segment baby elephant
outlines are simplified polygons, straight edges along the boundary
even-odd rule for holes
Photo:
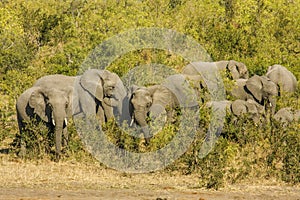
[[[188,83],[184,76],[179,74],[175,74],[170,76],[165,79],[163,83],[146,87],[132,87],[131,95],[129,99],[130,105],[130,113],[132,118],[132,122],[134,121],[141,127],[147,144],[152,136],[149,129],[147,122],[147,118],[155,119],[160,116],[164,113],[166,113],[168,121],[170,121],[174,119],[176,113],[176,109],[181,107],[190,108],[198,106],[197,97],[192,89],[190,88]]]
[[[286,108],[281,108],[281,109],[277,111],[277,113],[273,116],[274,120],[281,123],[285,126],[286,126],[294,121],[296,121],[296,122],[300,120],[300,110],[293,111],[292,108],[288,107],[284,107]]]
[[[246,101],[244,100],[238,100],[240,99],[233,101],[231,105],[231,110],[234,115],[238,117],[246,114],[247,115],[256,123],[259,123],[261,118],[261,117],[265,115],[265,111],[263,106],[259,104],[255,101],[250,99]]]

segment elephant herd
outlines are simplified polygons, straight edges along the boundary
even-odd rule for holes
[[[200,103],[208,107],[210,103],[204,98],[199,101],[199,94],[207,88],[207,82],[205,82],[200,72],[204,69],[213,66],[224,73],[227,78],[230,79],[234,86],[227,93],[234,99],[233,101],[225,100],[219,103],[225,103],[229,111],[237,117],[246,114],[257,123],[267,112],[271,112],[273,118],[284,123],[288,123],[295,120],[299,120],[300,116],[300,111],[295,111],[290,108],[284,108],[275,113],[276,109],[276,97],[284,93],[294,93],[297,89],[297,81],[294,75],[284,67],[280,65],[276,65],[270,66],[266,75],[262,76],[255,75],[250,78],[246,65],[240,62],[232,60],[228,61],[208,62],[194,62],[184,67],[180,73],[169,76],[161,84],[146,86],[141,86],[133,85],[129,87],[125,86],[118,75],[107,70],[89,69],[79,76],[69,76],[57,74],[42,77],[35,82],[32,87],[23,92],[17,100],[16,106],[18,122],[21,138],[21,145],[20,154],[23,155],[26,150],[26,145],[22,138],[22,134],[26,129],[26,125],[30,120],[34,119],[45,124],[54,135],[55,141],[55,149],[57,160],[60,157],[62,145],[68,145],[68,133],[67,128],[69,119],[76,116],[83,116],[83,118],[94,117],[102,124],[112,119],[122,122],[126,121],[129,126],[136,125],[140,127],[145,139],[145,144],[149,143],[152,136],[152,133],[148,125],[149,121],[158,117],[163,114],[166,114],[168,122],[173,122],[176,114],[176,109],[181,106],[188,107],[197,107]],[[186,92],[191,88],[195,92]]]

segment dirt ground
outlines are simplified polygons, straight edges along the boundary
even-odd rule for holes
[[[254,200],[258,199],[267,200],[300,200],[300,187],[292,187],[271,182],[267,184],[260,185],[256,184],[233,185],[229,185],[224,188],[217,191],[199,188],[198,184],[199,178],[195,175],[182,175],[174,173],[159,172],[143,174],[126,174],[94,164],[83,164],[75,161],[59,162],[57,163],[49,161],[31,162],[0,155],[0,199],[6,200],[15,199],[22,200],[53,199],[80,200],[78,199],[133,200],[226,200],[231,199],[238,200]]]

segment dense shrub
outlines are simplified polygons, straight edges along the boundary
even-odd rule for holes
[[[214,60],[225,60],[233,59],[243,62],[247,65],[251,75],[265,73],[269,65],[282,64],[290,70],[300,79],[299,56],[299,25],[300,21],[299,0],[247,0],[243,1],[229,0],[192,1],[178,0],[142,0],[94,1],[72,0],[61,1],[49,0],[16,0],[12,1],[1,1],[0,8],[0,142],[14,138],[18,133],[15,109],[16,98],[38,78],[45,75],[58,73],[69,75],[76,75],[81,64],[92,50],[99,44],[110,37],[127,30],[142,27],[160,27],[172,29],[192,37],[204,47]],[[300,141],[299,124],[295,123],[283,128],[270,120],[257,127],[246,118],[234,123],[229,116],[221,137],[213,150],[207,157],[200,159],[197,154],[203,140],[208,124],[208,112],[203,111],[200,116],[200,129],[194,142],[189,151],[167,169],[171,170],[179,170],[185,173],[198,173],[201,179],[200,186],[217,189],[227,183],[233,183],[247,179],[274,178],[291,183],[299,183],[299,147]],[[179,71],[187,62],[179,56],[162,50],[145,49],[129,53],[115,60],[108,68],[122,76],[135,66],[156,63],[168,66]],[[172,125],[166,127],[153,140],[149,147],[145,148],[139,140],[117,129],[111,122],[103,127],[114,143],[132,151],[150,151],[161,147],[171,140],[176,131],[176,126]],[[32,153],[29,157],[40,158],[53,144],[42,127],[32,126],[27,136],[28,146]],[[64,155],[72,155],[79,160],[85,158],[86,154],[74,127],[70,126],[71,138],[69,147]],[[278,100],[278,108],[289,106],[299,110],[299,92],[291,96],[284,96]]]

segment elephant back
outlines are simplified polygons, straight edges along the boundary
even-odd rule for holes
[[[267,77],[272,81],[277,84],[281,91],[286,92],[295,92],[297,88],[297,80],[294,74],[291,72],[285,67],[281,65],[272,65],[274,66],[269,66],[268,71],[266,74]]]
[[[77,77],[73,76],[69,76],[58,74],[52,74],[54,75],[50,75],[44,76],[40,78],[35,82],[33,86],[47,88],[53,88],[60,90],[65,90],[70,88],[74,88],[75,81]]]
[[[188,82],[183,75],[179,74],[175,74],[168,77],[165,80],[162,84],[162,85],[170,90],[176,97],[181,107],[193,107],[198,105],[197,99],[197,95],[196,95],[194,90],[191,88]]]

